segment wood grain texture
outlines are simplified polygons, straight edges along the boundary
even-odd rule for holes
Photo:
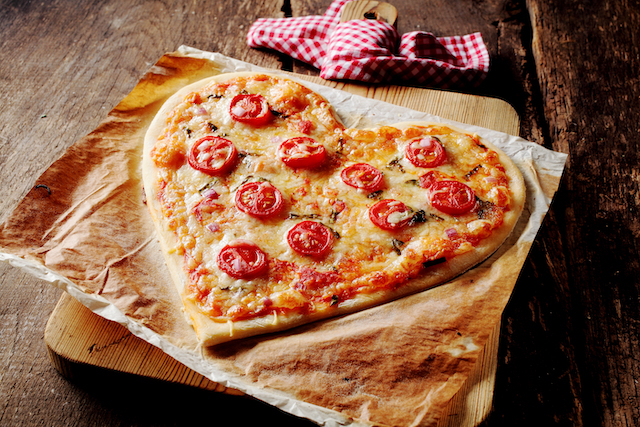
[[[388,3],[368,0],[362,0],[345,4],[341,11],[340,18],[340,22],[346,22],[350,20],[361,19],[374,19],[395,25],[397,18],[397,11],[394,6]]]
[[[211,381],[190,369],[151,345],[133,336],[122,326],[98,317],[71,297],[65,294],[60,299],[48,321],[45,332],[45,340],[52,364],[65,378],[74,381],[82,381],[84,376],[92,378],[100,375],[100,369],[117,375],[128,374],[137,379],[156,380],[160,383],[186,386],[203,390],[245,397],[244,401],[238,399],[237,404],[249,399],[242,393]],[[467,380],[444,411],[438,427],[474,427],[480,425],[487,417],[491,409],[494,389],[500,329],[499,323],[494,329]],[[307,421],[300,419],[299,424],[304,425]]]
[[[124,327],[114,322],[108,321],[94,314],[88,309],[65,293],[58,302],[47,323],[44,337],[52,363],[63,376],[73,381],[83,374],[92,374],[91,367],[104,369],[197,388],[240,396],[244,393],[222,386],[191,370],[152,345],[134,336]]]
[[[512,425],[526,417],[536,425],[597,426],[634,426],[640,424],[640,409],[638,382],[640,375],[639,321],[640,269],[639,261],[640,223],[640,169],[638,128],[640,105],[638,27],[640,23],[640,5],[636,2],[615,1],[587,2],[576,1],[556,2],[534,0],[527,2],[532,28],[532,52],[538,75],[544,121],[541,125],[543,136],[556,150],[570,153],[561,190],[542,230],[514,295],[514,303],[505,315],[506,334],[498,381],[506,392],[496,398],[496,413],[502,412],[501,421]],[[505,410],[513,405],[524,415]],[[517,389],[517,400],[507,396]],[[520,305],[529,315],[515,311]],[[522,383],[533,385],[523,391]]]
[[[592,2],[539,0],[392,0],[398,12],[398,31],[426,30],[443,37],[481,30],[489,48],[492,64],[488,80],[472,92],[506,99],[520,115],[522,136],[571,155],[562,186],[542,228],[503,319],[493,412],[486,426],[640,426],[638,394],[639,263],[638,134],[639,104],[638,2],[626,0]],[[332,0],[229,1],[57,0],[44,1],[0,0],[0,220],[16,205],[37,178],[68,146],[97,126],[111,108],[130,91],[145,70],[163,54],[185,44],[271,67],[288,69],[314,76],[318,71],[270,51],[248,49],[244,39],[248,26],[258,17],[298,16],[323,13]],[[63,379],[50,364],[42,337],[45,324],[61,292],[3,265],[0,269],[0,425],[28,426],[177,425],[208,422],[208,416],[198,414],[185,418],[175,408],[191,405],[217,411],[232,407],[244,414],[249,425],[269,420],[289,426],[298,422],[264,405],[210,392],[124,378],[110,373],[72,383]],[[138,402],[150,408],[168,408],[140,413]],[[96,382],[107,384],[105,389],[96,388]]]
[[[278,59],[247,48],[243,35],[254,20],[281,8],[281,3],[273,0],[264,2],[242,1],[174,2],[122,1],[96,2],[77,2],[65,0],[40,2],[0,1],[0,28],[4,60],[0,68],[0,91],[3,95],[3,107],[0,111],[0,164],[5,178],[9,171],[28,179],[22,180],[2,179],[4,184],[0,189],[0,212],[8,212],[26,193],[35,179],[76,140],[91,131],[134,86],[147,68],[166,52],[174,51],[183,44],[209,51],[216,51],[263,66],[279,68]]]

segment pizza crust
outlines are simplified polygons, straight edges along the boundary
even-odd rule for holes
[[[442,263],[430,267],[419,277],[411,279],[394,291],[388,289],[364,294],[360,294],[329,309],[309,314],[270,314],[245,320],[221,322],[212,319],[201,311],[195,303],[184,293],[188,277],[183,267],[184,257],[174,249],[178,244],[176,237],[163,220],[160,205],[156,196],[158,192],[156,177],[158,170],[150,156],[151,150],[166,126],[166,115],[185,99],[187,95],[215,82],[221,82],[239,77],[250,77],[256,73],[230,73],[212,77],[189,85],[178,91],[165,102],[150,125],[144,140],[143,169],[143,180],[148,208],[156,228],[164,257],[176,288],[182,297],[186,317],[193,327],[202,345],[207,346],[254,335],[282,331],[315,321],[358,311],[442,284],[463,273],[491,256],[502,244],[513,230],[524,207],[525,199],[525,188],[524,181],[516,165],[502,151],[486,140],[482,140],[483,144],[497,153],[508,177],[511,196],[510,208],[505,214],[502,226],[494,230],[491,235],[483,240],[470,252],[464,253]],[[389,124],[400,129],[410,126],[428,126],[432,123],[420,122]],[[446,125],[452,129],[463,134],[468,132]]]

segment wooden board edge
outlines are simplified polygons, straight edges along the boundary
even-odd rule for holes
[[[150,344],[134,336],[122,326],[96,315],[72,297],[65,293],[60,298],[48,320],[45,330],[44,339],[52,366],[64,377],[73,381],[99,371],[106,370],[194,387],[207,391],[211,391],[240,396],[244,393],[212,381],[185,366]],[[467,379],[443,412],[438,427],[476,427],[488,417],[492,404],[499,343],[500,324],[497,324],[492,332]],[[138,361],[137,365],[117,365],[111,361],[121,359]],[[107,357],[94,357],[96,347],[105,353]],[[152,367],[162,367],[156,373]],[[141,353],[145,357],[138,357]]]
[[[497,367],[497,360],[501,327],[501,322],[498,322],[492,331],[466,381],[450,401],[438,422],[437,427],[474,427],[478,426],[487,419],[492,409]]]
[[[363,97],[381,101],[437,116],[441,118],[465,124],[477,126],[513,135],[518,135],[520,131],[520,119],[516,110],[511,104],[503,99],[440,89],[392,85],[372,85],[354,82],[324,80],[320,77],[291,73],[286,73],[295,78],[346,92]]]
[[[235,395],[245,395],[240,391],[226,387],[207,378],[192,370],[154,346],[134,336],[124,326],[98,316],[65,292],[60,298],[49,318],[45,328],[44,339],[49,358],[53,366],[61,375],[70,380],[78,378],[77,372],[86,372],[87,368],[104,369],[190,386],[205,390]],[[133,363],[116,363],[117,360],[133,361]]]

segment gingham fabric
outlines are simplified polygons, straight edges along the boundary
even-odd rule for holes
[[[394,81],[445,88],[458,88],[477,85],[483,81],[489,69],[489,55],[480,33],[450,37],[435,37],[432,33],[416,31],[400,35],[391,24],[374,20],[356,20],[340,23],[340,10],[349,0],[335,0],[323,15],[275,19],[259,19],[254,22],[247,35],[248,46],[255,48],[261,47],[273,49],[318,68],[322,78],[333,80],[355,80],[370,83],[388,83]]]

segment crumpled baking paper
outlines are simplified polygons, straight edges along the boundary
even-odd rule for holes
[[[0,227],[0,260],[61,288],[98,315],[121,324],[140,337],[211,380],[257,398],[290,413],[324,425],[435,425],[447,404],[466,379],[493,328],[497,324],[559,182],[567,156],[513,136],[478,127],[465,125],[315,84],[303,83],[325,96],[334,107],[347,127],[366,127],[415,120],[450,123],[486,138],[506,152],[522,170],[527,188],[527,205],[513,235],[491,258],[447,284],[364,311],[303,326],[290,331],[247,339],[202,349],[181,311],[181,302],[170,280],[145,204],[141,181],[142,142],[147,126],[163,102],[180,87],[213,74],[236,71],[262,71],[258,67],[218,54],[182,47],[176,52],[163,56],[96,130],[77,142],[39,178],[35,186]]]

